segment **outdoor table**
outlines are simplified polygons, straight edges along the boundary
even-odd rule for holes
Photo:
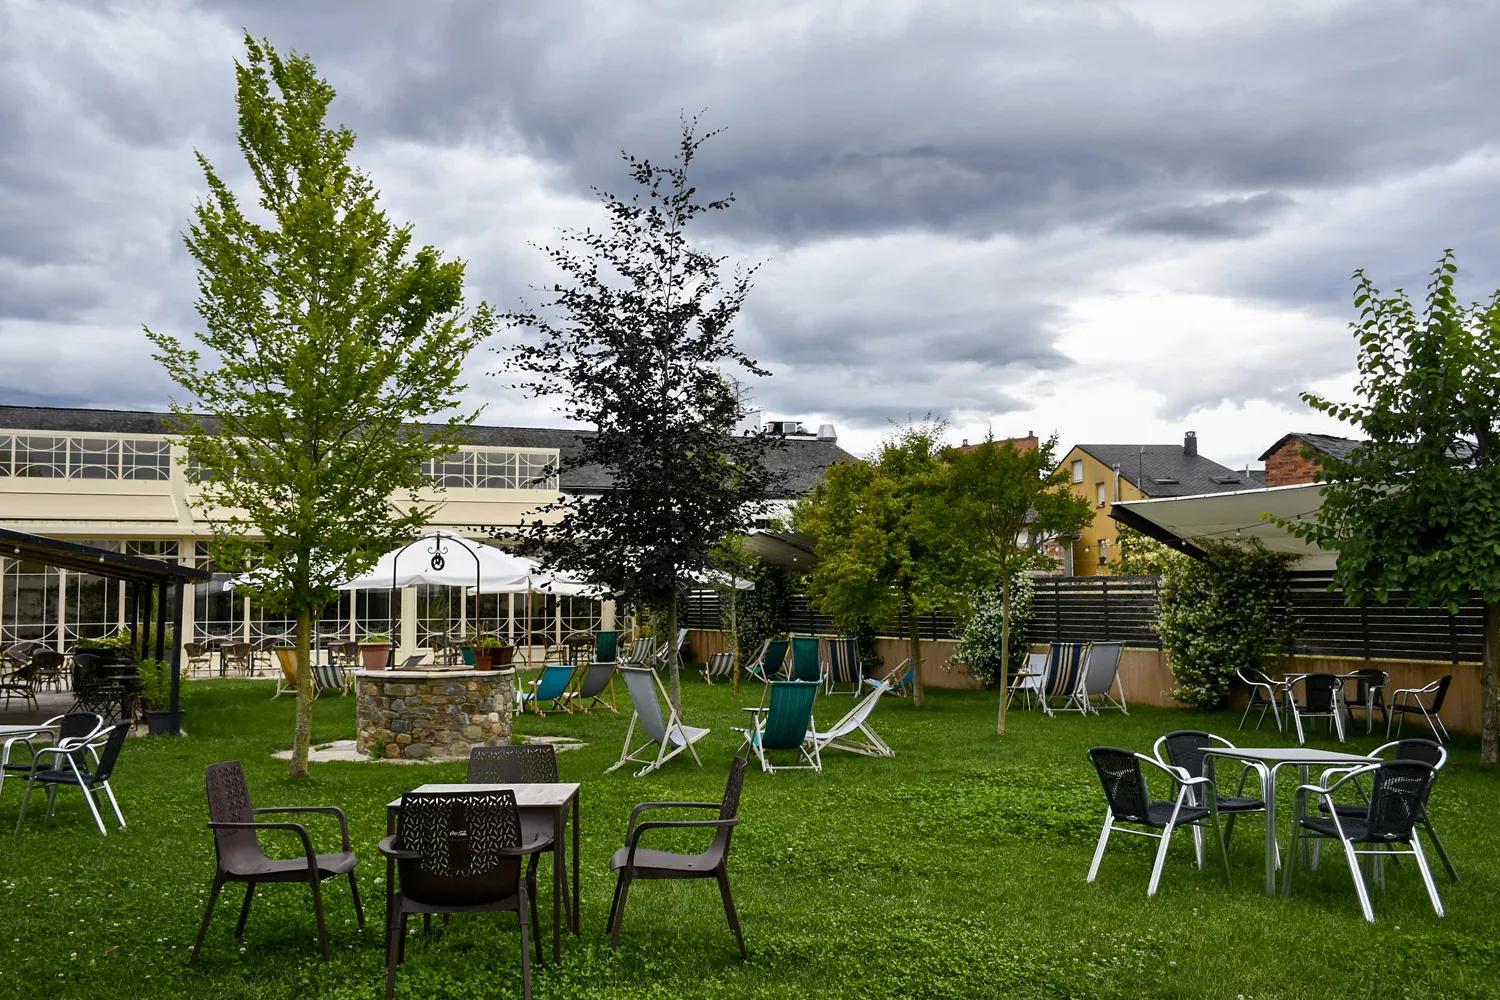
[[[8,765],[13,743],[20,741],[29,741],[32,737],[47,736],[56,739],[58,728],[56,724],[50,726],[37,723],[32,724],[12,724],[0,725],[0,740],[4,740],[0,747],[0,788],[2,788],[5,776],[4,765]]]
[[[1260,748],[1212,746],[1204,749],[1205,755],[1261,764],[1267,768],[1266,787],[1262,790],[1266,806],[1265,829],[1265,864],[1266,894],[1273,895],[1276,891],[1276,872],[1279,850],[1277,843],[1276,822],[1277,797],[1276,790],[1277,771],[1284,766],[1297,766],[1303,783],[1308,780],[1308,769],[1315,765],[1331,766],[1348,765],[1357,766],[1376,762],[1374,758],[1355,754],[1301,747]]]
[[[497,784],[429,783],[414,789],[413,793],[454,793],[511,790],[515,795],[520,811],[541,811],[550,813],[553,820],[553,949],[555,962],[561,961],[561,900],[568,889],[563,879],[564,833],[571,812],[572,842],[572,874],[570,931],[579,933],[580,870],[579,865],[579,783],[503,783]],[[387,920],[392,918],[395,889],[395,860],[388,857],[386,878]],[[387,803],[387,836],[395,834],[401,802],[399,798]]]

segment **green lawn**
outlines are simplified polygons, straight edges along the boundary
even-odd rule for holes
[[[926,710],[889,698],[873,721],[899,755],[890,761],[829,754],[823,773],[749,774],[730,870],[753,961],[741,965],[712,883],[641,883],[633,890],[621,949],[611,953],[603,929],[613,883],[606,866],[637,800],[718,798],[744,716],[728,687],[689,682],[684,690],[689,723],[711,726],[701,770],[682,757],[647,779],[603,771],[617,756],[629,714],[529,716],[518,725],[523,732],[578,736],[591,746],[561,756],[563,777],[583,782],[583,935],[564,938],[564,963],[535,968],[536,997],[1224,997],[1494,997],[1499,966],[1500,774],[1478,768],[1475,744],[1459,742],[1431,810],[1464,878],[1457,886],[1437,874],[1449,916],[1433,915],[1413,864],[1403,864],[1374,895],[1378,924],[1363,922],[1339,851],[1325,851],[1322,871],[1300,874],[1293,901],[1262,895],[1260,818],[1241,823],[1231,853],[1234,887],[1192,865],[1190,836],[1178,838],[1156,899],[1145,898],[1152,842],[1116,836],[1096,884],[1083,882],[1105,807],[1084,750],[1097,743],[1148,749],[1155,737],[1172,728],[1202,727],[1234,737],[1235,717],[1146,708],[1085,719],[1013,714],[1011,736],[993,737],[993,696],[933,691]],[[65,791],[50,827],[35,812],[18,839],[0,831],[0,995],[23,997],[379,997],[381,985],[384,802],[421,782],[462,780],[463,764],[314,764],[312,780],[293,783],[271,752],[289,744],[293,704],[254,681],[195,683],[186,706],[190,738],[129,741],[114,782],[130,828],[99,837],[78,794]],[[331,964],[318,962],[308,892],[298,885],[261,888],[242,944],[231,936],[241,890],[232,886],[218,909],[198,971],[185,967],[214,866],[201,777],[205,763],[243,760],[258,805],[337,803],[349,813],[370,924],[358,930],[345,884],[324,883],[334,952]],[[458,998],[520,995],[514,917],[488,915],[458,920],[429,940],[413,940],[398,981],[398,997]],[[353,698],[319,701],[314,727],[318,741],[353,736]],[[22,787],[8,782],[0,806],[0,824],[13,823]],[[822,721],[831,722],[851,700],[820,699]],[[1238,742],[1280,743],[1272,728]],[[332,824],[314,828],[314,839],[333,844]],[[543,886],[544,921],[550,918],[550,889]]]

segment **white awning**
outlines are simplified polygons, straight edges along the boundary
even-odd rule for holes
[[[1310,483],[1240,491],[1114,503],[1111,514],[1115,520],[1187,552],[1198,542],[1208,540],[1258,539],[1270,551],[1294,554],[1301,558],[1293,568],[1300,571],[1332,570],[1338,554],[1317,547],[1294,536],[1275,523],[1262,518],[1264,512],[1292,520],[1315,520],[1322,504],[1322,485]]]

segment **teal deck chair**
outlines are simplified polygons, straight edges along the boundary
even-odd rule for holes
[[[766,639],[758,655],[745,666],[745,674],[764,683],[768,683],[781,675],[789,646],[788,639]]]
[[[533,681],[530,691],[518,691],[517,696],[523,713],[529,704],[538,715],[546,715],[540,704],[545,701],[551,702],[553,710],[571,711],[569,700],[570,689],[575,668],[568,664],[548,664],[543,667],[541,675]]]
[[[618,657],[618,632],[610,630],[597,632],[595,647],[594,663],[615,662]]]
[[[821,683],[823,679],[822,664],[820,654],[820,640],[815,636],[796,636],[791,639],[792,665],[792,679],[799,681],[809,681]]]
[[[752,729],[736,729],[744,735],[744,741],[756,755],[764,771],[774,774],[778,769],[809,769],[821,772],[821,760],[817,743],[809,739],[809,734],[816,732],[813,716],[813,707],[821,682],[817,680],[770,681],[769,705],[763,710],[754,710]],[[767,752],[796,752],[799,763],[774,766],[767,757]]]

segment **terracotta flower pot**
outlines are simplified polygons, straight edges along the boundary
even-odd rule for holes
[[[474,649],[474,666],[476,670],[484,671],[488,671],[492,669],[492,648],[486,647]]]
[[[359,646],[362,665],[365,670],[385,670],[389,661],[391,643],[361,643]]]

